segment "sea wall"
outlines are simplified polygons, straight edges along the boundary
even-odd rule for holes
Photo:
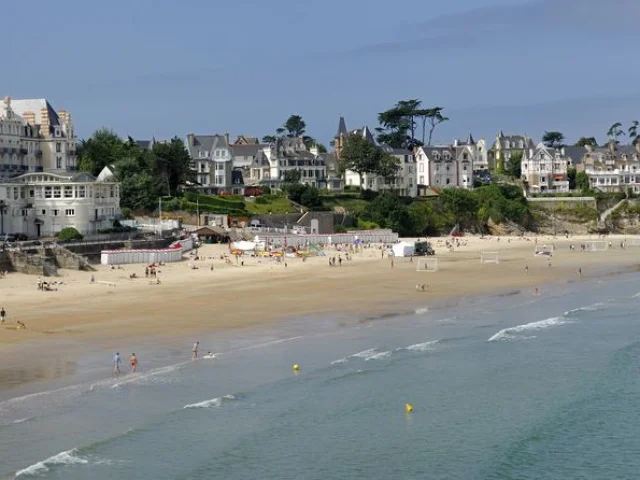
[[[48,258],[43,255],[27,253],[15,250],[7,252],[14,270],[20,273],[43,276],[57,276],[57,267],[53,258]]]

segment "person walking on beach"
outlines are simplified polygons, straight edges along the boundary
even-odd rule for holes
[[[114,368],[114,374],[118,374],[121,372],[120,367],[120,366],[122,362],[119,352],[117,352],[114,356],[113,360]]]
[[[6,312],[4,308],[5,307],[1,307],[0,312],[0,324],[4,324],[6,316]]]
[[[198,355],[199,341],[196,341],[193,346],[192,351],[192,359],[194,360],[198,358]]]
[[[578,268],[577,272],[579,277],[583,276],[582,275],[582,269],[580,268]]]
[[[130,356],[131,373],[135,373],[137,369],[138,363],[138,359],[135,353],[132,353],[131,358]]]

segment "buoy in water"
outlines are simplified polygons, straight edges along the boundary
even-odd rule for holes
[[[293,370],[296,372],[300,371],[299,370],[299,366],[300,365],[297,364],[293,365]]]
[[[413,409],[413,405],[409,403],[408,403],[406,404],[405,405],[405,412],[408,413],[412,413],[414,408]]]

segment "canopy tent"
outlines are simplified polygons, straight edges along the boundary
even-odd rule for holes
[[[236,250],[241,251],[255,251],[256,249],[256,243],[254,242],[242,241],[238,241],[236,242],[232,242],[230,246],[230,247],[232,251]]]
[[[413,256],[415,248],[414,244],[403,242],[392,245],[393,256],[398,257],[404,257]]]

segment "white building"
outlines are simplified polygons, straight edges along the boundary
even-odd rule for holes
[[[0,183],[1,233],[23,233],[30,237],[52,236],[66,227],[73,227],[84,234],[98,233],[101,229],[112,228],[115,220],[120,219],[120,209],[119,205],[120,195],[118,183],[111,181],[100,181],[88,173],[82,172],[46,171],[44,172],[30,172]]]
[[[5,179],[28,172],[34,172],[52,169],[74,171],[77,167],[75,146],[76,142],[74,129],[70,114],[62,109],[57,113],[46,99],[13,100],[9,97],[4,97],[0,112],[0,180]]]
[[[584,156],[582,168],[588,176],[591,188],[606,192],[624,192],[630,189],[635,193],[640,193],[640,142],[635,145],[618,145],[611,143],[605,147],[586,147],[587,152]]]
[[[536,147],[524,150],[521,165],[521,175],[529,191],[533,193],[569,193],[568,169],[577,167],[581,162],[584,151],[584,147],[565,147],[555,148],[549,147],[540,142]]]
[[[443,188],[447,187],[473,189],[474,153],[473,147],[467,145],[461,146],[453,144],[441,146],[421,146],[416,149],[417,180],[420,191],[424,191],[428,188]]]
[[[290,138],[278,138],[275,142],[264,147],[262,151],[263,155],[258,155],[251,167],[252,175],[261,175],[260,184],[278,187],[284,182],[286,173],[296,171],[300,172],[300,183],[315,187],[323,188],[326,184],[327,170],[324,159],[315,148],[309,149],[305,145],[302,137]]]

